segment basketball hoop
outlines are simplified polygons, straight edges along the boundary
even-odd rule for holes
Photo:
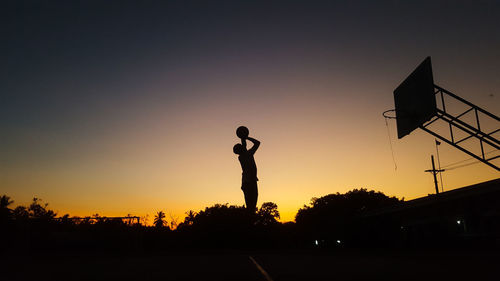
[[[395,112],[397,111],[394,109],[389,109],[391,110],[387,110],[382,113],[383,117],[387,119],[396,119]]]
[[[396,119],[396,110],[394,109],[389,109],[391,110],[387,110],[382,113],[387,129],[389,144],[393,161],[395,169],[396,170],[397,170],[397,166],[394,154],[394,150],[392,144],[392,140],[390,132],[389,125],[387,119]]]

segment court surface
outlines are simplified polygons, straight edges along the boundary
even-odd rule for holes
[[[498,280],[500,253],[493,251],[486,252],[470,251],[466,252],[456,251],[356,251],[323,252],[317,251],[271,251],[237,252],[220,251],[159,253],[152,254],[82,253],[21,254],[15,253],[2,256],[2,280],[183,280],[328,280]]]

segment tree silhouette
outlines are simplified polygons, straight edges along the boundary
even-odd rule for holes
[[[178,217],[175,216],[170,213],[169,215],[170,219],[170,229],[175,229],[177,228],[179,224],[178,221]]]
[[[275,203],[271,202],[266,202],[261,205],[261,207],[257,212],[258,219],[258,223],[262,224],[263,225],[269,225],[278,223],[277,219],[279,219],[280,215],[278,209],[277,210],[278,206]]]
[[[59,222],[62,227],[67,228],[71,227],[75,224],[74,223],[70,218],[69,214],[66,214],[61,217]]]
[[[32,202],[28,208],[29,217],[31,218],[38,219],[51,220],[57,215],[54,211],[50,210],[47,209],[48,205],[48,203],[46,203],[42,206],[40,203],[43,201],[40,199],[35,197]]]
[[[12,211],[14,219],[17,221],[21,221],[28,220],[30,216],[28,210],[25,206],[18,206]]]
[[[403,201],[395,197],[389,197],[380,192],[369,191],[363,189],[355,189],[344,194],[337,193],[328,195],[318,198],[312,198],[309,206],[305,206],[299,210],[296,216],[296,223],[301,232],[307,237],[317,239],[317,238],[332,239],[357,239],[362,235],[370,235],[365,230],[367,226],[365,221],[360,220],[362,216],[373,210],[385,207],[393,206]]]
[[[2,195],[0,198],[0,221],[2,221],[3,222],[8,220],[11,219],[12,211],[9,207],[14,201],[10,199],[10,197],[6,195]]]
[[[241,206],[237,206],[225,204],[216,204],[210,207],[207,207],[203,210],[197,213],[192,220],[192,224],[196,227],[211,228],[216,228],[220,229],[233,227],[237,225],[246,224],[250,223],[252,216],[248,212],[245,207]]]
[[[197,213],[191,210],[190,209],[187,213],[186,211],[186,216],[184,220],[184,223],[187,225],[192,225],[195,219],[195,217],[197,214]]]
[[[299,210],[296,216],[296,222],[300,224],[313,222],[320,223],[359,215],[368,211],[384,207],[392,206],[403,201],[395,197],[389,197],[381,192],[369,191],[366,189],[362,188],[360,189],[355,189],[344,194],[337,193],[335,194],[331,194],[318,198],[312,198],[311,201],[310,206],[305,206]]]
[[[154,221],[154,226],[158,228],[161,228],[165,226],[167,222],[165,220],[165,213],[163,211],[159,211],[155,216]]]
[[[8,206],[12,204],[14,201],[10,199],[10,197],[6,195],[2,195],[0,198],[0,207],[1,209],[8,208]]]

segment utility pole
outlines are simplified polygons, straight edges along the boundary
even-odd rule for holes
[[[440,143],[437,139],[435,139],[435,143],[437,155],[438,165],[439,169],[441,169],[440,158],[439,153],[438,146],[441,145],[441,141]],[[444,192],[443,181],[442,177],[442,173],[439,173],[440,177],[441,191],[442,192]]]
[[[435,156],[431,155],[432,169],[433,170],[425,170],[425,172],[431,172],[433,174],[435,187],[436,191],[436,194],[440,193],[439,192],[437,177],[436,178],[437,173],[443,172],[444,170],[445,169],[440,169],[436,170],[435,166],[434,157]]]

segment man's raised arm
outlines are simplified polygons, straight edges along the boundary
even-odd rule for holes
[[[241,143],[245,151],[247,150],[247,143],[245,138],[242,138],[241,141]]]
[[[248,150],[251,154],[254,154],[259,147],[260,145],[260,141],[257,140],[251,137],[247,137],[247,139],[253,143],[253,144],[252,148]]]

